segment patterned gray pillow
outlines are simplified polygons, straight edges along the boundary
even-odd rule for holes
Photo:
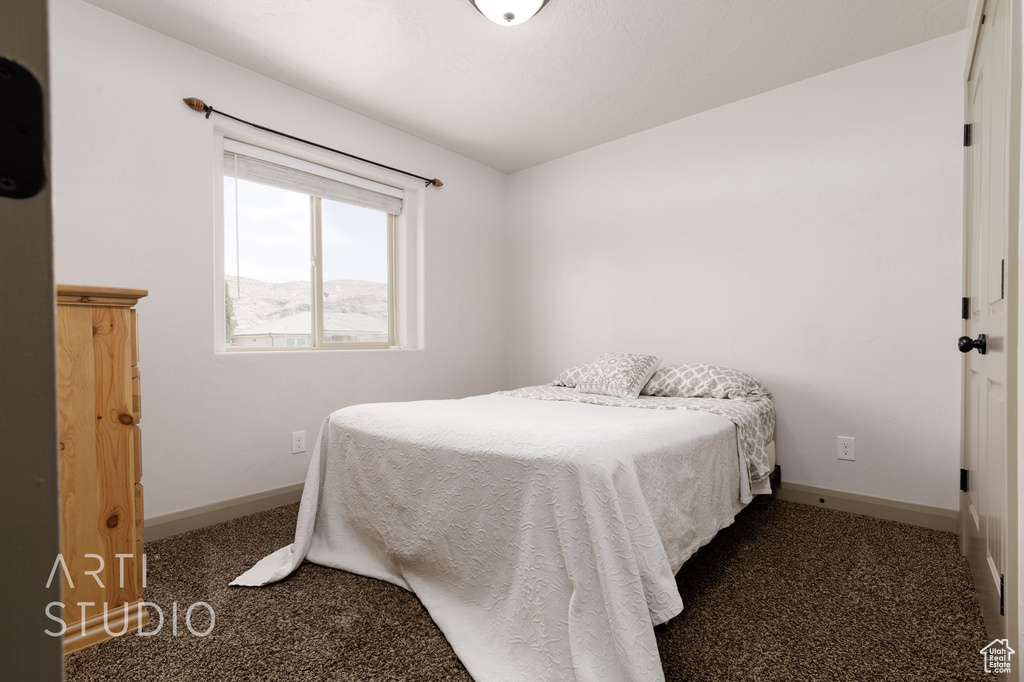
[[[657,368],[661,361],[660,357],[648,355],[617,353],[605,353],[589,366],[578,382],[576,387],[579,392],[614,396],[622,398],[635,399]]]
[[[699,363],[679,365],[671,365],[657,370],[642,391],[642,395],[689,398],[717,398],[745,400],[771,396],[767,389],[755,379],[749,375],[733,369]]]
[[[558,386],[563,386],[575,389],[580,379],[589,368],[591,363],[585,363],[573,367],[563,371],[556,378],[551,385]]]

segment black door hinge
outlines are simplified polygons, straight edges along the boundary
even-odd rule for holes
[[[969,474],[967,469],[960,468],[960,490],[963,492],[967,492],[969,489],[968,485],[969,483]]]
[[[1005,259],[1001,259],[1001,294],[1000,298],[1003,299],[1005,298]]]
[[[963,320],[970,320],[970,297],[962,297],[962,305],[961,316]]]
[[[1004,575],[1000,573],[1000,615],[1005,615],[1005,589],[1004,591],[1005,584]]]
[[[971,132],[972,124],[968,123],[964,125],[964,130],[963,143],[965,147],[971,146],[972,139]]]
[[[987,15],[983,14],[981,20],[981,25],[983,25],[985,24],[986,16]]]

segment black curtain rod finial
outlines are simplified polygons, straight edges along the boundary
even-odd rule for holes
[[[212,113],[217,113],[225,117],[250,126],[254,128],[281,136],[299,142],[382,168],[425,181],[426,186],[443,187],[443,182],[436,178],[431,179],[351,154],[270,128],[233,116],[222,111],[217,111],[198,97],[183,98],[183,102],[190,108],[201,113],[205,113],[205,118],[209,119]]]

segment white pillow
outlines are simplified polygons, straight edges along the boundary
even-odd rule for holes
[[[642,391],[642,395],[689,398],[707,398],[753,400],[771,396],[770,392],[752,376],[730,368],[696,363],[681,365],[670,365],[657,370]]]
[[[636,399],[661,362],[661,357],[649,355],[618,353],[605,353],[589,365],[577,384],[577,392],[609,395],[623,398]]]
[[[564,386],[570,388],[575,388],[581,378],[590,367],[590,363],[585,363],[570,368],[560,373],[552,383],[555,386]]]

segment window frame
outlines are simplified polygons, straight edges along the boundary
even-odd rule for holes
[[[322,229],[322,197],[311,196],[311,247],[312,253],[311,276],[313,287],[312,297],[313,337],[312,349],[322,348],[329,349],[370,349],[391,348],[395,346],[396,333],[395,328],[395,294],[397,290],[395,283],[396,276],[394,263],[396,216],[387,213],[388,309],[388,342],[328,342],[324,341],[323,277],[318,274],[323,272]]]
[[[213,126],[215,240],[214,261],[215,294],[214,323],[214,351],[219,354],[248,354],[265,352],[410,350],[422,348],[422,230],[425,190],[421,184],[399,174],[368,167],[357,162],[283,143],[275,137],[230,124]],[[322,271],[322,231],[317,229],[318,218],[311,209],[310,223],[311,249],[310,277],[312,292],[312,344],[303,346],[230,347],[226,341],[224,237],[224,143],[230,140],[339,172],[367,181],[384,184],[404,191],[403,210],[399,217],[388,213],[388,342],[324,342],[323,337],[323,283],[318,273]],[[310,195],[311,204],[319,204],[319,197]]]

